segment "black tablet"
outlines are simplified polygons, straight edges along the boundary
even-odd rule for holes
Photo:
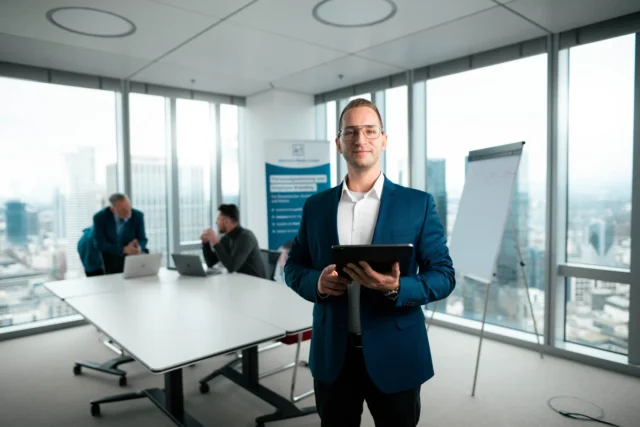
[[[406,274],[413,252],[413,244],[379,244],[377,245],[336,245],[332,246],[333,258],[336,265],[336,270],[340,276],[349,278],[348,274],[344,272],[344,268],[349,262],[357,265],[361,261],[367,262],[376,271],[382,273],[390,273],[395,262],[399,262],[400,266],[400,271]]]

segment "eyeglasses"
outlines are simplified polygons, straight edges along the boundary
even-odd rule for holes
[[[346,141],[352,141],[356,139],[360,129],[363,129],[365,138],[372,140],[373,139],[377,139],[383,132],[380,126],[374,125],[365,125],[361,126],[350,126],[346,127],[339,131],[338,136],[339,137]]]

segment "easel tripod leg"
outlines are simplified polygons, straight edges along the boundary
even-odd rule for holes
[[[486,316],[491,283],[490,281],[487,285],[483,315],[479,344],[476,363],[474,378],[471,397],[475,396],[475,392],[479,365],[482,343],[483,341],[484,329],[486,320]]]
[[[523,260],[520,248],[518,235],[516,227],[514,215],[510,214],[512,227],[515,239],[515,247],[517,252],[520,265],[521,266],[524,284],[528,302],[533,322],[534,329],[536,336],[537,341],[539,348],[539,353],[542,360],[543,358],[542,345],[540,341],[540,336],[538,331],[537,324],[529,290],[528,280],[525,269],[525,264]]]

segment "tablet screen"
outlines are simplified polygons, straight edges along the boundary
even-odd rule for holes
[[[344,268],[348,263],[359,264],[360,261],[368,262],[375,271],[386,274],[391,272],[394,263],[398,262],[400,265],[401,274],[407,274],[409,265],[413,252],[413,244],[390,244],[388,245],[334,245],[332,249],[336,270],[340,276],[349,278],[348,274],[344,272]]]

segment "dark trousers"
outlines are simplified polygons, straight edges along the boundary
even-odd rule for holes
[[[360,426],[363,403],[365,400],[377,427],[415,427],[419,420],[421,407],[420,402],[420,388],[391,394],[384,394],[373,384],[366,369],[361,348],[349,347],[344,366],[336,381],[332,384],[325,384],[314,380],[316,404],[322,427],[355,427]],[[398,368],[390,365],[388,369]]]
[[[104,275],[105,274],[103,269],[98,269],[100,270],[90,271],[92,272],[85,271],[86,277],[91,277]]]

